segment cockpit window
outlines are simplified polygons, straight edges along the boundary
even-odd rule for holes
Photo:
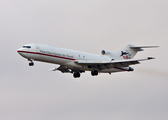
[[[31,48],[31,46],[23,46],[23,48]]]

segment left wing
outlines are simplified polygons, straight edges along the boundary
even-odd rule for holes
[[[112,65],[116,67],[128,67],[129,65],[133,65],[141,63],[139,61],[149,60],[152,59],[156,59],[152,57],[147,57],[149,58],[139,59],[130,59],[118,60],[104,61],[97,61],[83,60],[75,60],[75,63],[82,65],[94,65],[92,66],[97,65],[101,66],[99,65],[106,65],[104,66],[108,65]]]
[[[60,66],[57,68],[50,69],[49,71],[54,71],[58,70],[62,72],[62,73],[66,73],[71,72],[71,70],[65,66],[61,66],[63,65]]]
[[[58,70],[62,72],[63,73],[74,73],[72,72],[77,71],[76,69],[72,69],[67,67],[63,65],[61,65],[57,68],[55,68],[48,70],[50,71],[54,71]],[[81,70],[78,70],[80,73],[84,72],[86,71]]]

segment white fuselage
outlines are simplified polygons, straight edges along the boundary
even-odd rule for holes
[[[77,60],[85,60],[102,61],[110,61],[114,58],[110,58],[105,56],[92,54],[83,52],[77,51],[61,48],[53,47],[45,45],[35,44],[30,44],[25,46],[32,46],[29,48],[21,48],[17,51],[20,55],[29,60],[33,60],[38,61],[45,62],[62,65],[69,67],[69,68],[83,70],[92,71],[92,69],[87,66],[83,66],[75,63],[74,61]],[[109,73],[114,72],[127,71],[127,69],[125,70],[122,68],[117,69],[112,66],[110,67],[112,68],[108,68],[101,70],[98,71],[101,72],[105,72]]]

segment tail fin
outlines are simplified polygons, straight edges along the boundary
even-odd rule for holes
[[[117,52],[117,55],[120,55],[118,57],[121,59],[130,59],[134,58],[134,57],[137,53],[139,51],[143,51],[142,47],[143,48],[148,48],[159,47],[157,46],[137,46],[129,44],[124,47],[124,48]]]

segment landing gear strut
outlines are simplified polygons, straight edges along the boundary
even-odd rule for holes
[[[74,78],[79,78],[80,76],[80,72],[77,71],[73,73]]]
[[[98,71],[97,70],[93,70],[92,72],[91,70],[91,75],[93,76],[97,76],[98,75]]]

